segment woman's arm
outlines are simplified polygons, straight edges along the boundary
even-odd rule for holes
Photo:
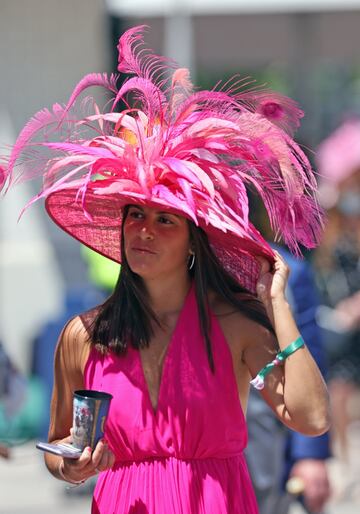
[[[307,348],[303,346],[288,357],[281,366],[275,367],[265,379],[265,386],[262,392],[263,397],[287,426],[294,430],[309,435],[319,435],[325,432],[329,427],[329,406],[327,390],[319,369]],[[284,350],[287,346],[298,338],[300,334],[295,322],[289,305],[285,297],[285,291],[289,270],[281,256],[277,253],[273,272],[264,264],[257,288],[258,294],[265,306],[268,315],[274,327],[280,351]],[[259,328],[256,340],[252,339],[244,352],[244,359],[252,375],[256,375],[262,367],[273,359],[276,352],[276,340],[267,330]]]
[[[51,405],[49,434],[48,438],[50,442],[71,442],[70,432],[73,420],[73,392],[78,389],[84,389],[84,381],[83,374],[85,365],[90,349],[87,333],[80,318],[76,317],[69,322],[63,330],[56,348],[54,367],[54,385]],[[114,461],[113,455],[107,447],[106,442],[100,441],[93,452],[90,448],[85,448],[80,458],[76,460],[66,459],[49,453],[45,454],[46,466],[55,477],[74,483],[80,483],[100,471],[112,466]]]

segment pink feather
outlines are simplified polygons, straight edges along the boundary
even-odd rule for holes
[[[172,78],[172,88],[174,89],[179,88],[184,91],[187,95],[191,94],[193,90],[193,85],[190,78],[190,73],[188,69],[186,68],[180,68],[174,71]]]
[[[170,96],[169,105],[169,116],[172,116],[172,113],[176,111],[179,105],[184,101],[192,94],[193,90],[193,85],[190,78],[190,71],[186,68],[178,68],[173,74],[172,79]]]
[[[32,138],[39,132],[50,127],[56,128],[63,114],[63,109],[59,104],[55,104],[52,111],[45,109],[37,112],[24,127],[20,133],[13,148],[11,155],[10,155],[7,167],[7,172],[10,177],[10,181],[12,182],[12,174],[15,163],[21,153],[27,146]],[[28,175],[24,178],[32,178],[33,175],[29,169]]]
[[[119,55],[118,60],[118,71],[124,73],[136,74],[140,78],[148,79],[159,85],[164,83],[164,80],[160,81],[161,76],[166,74],[169,68],[175,69],[176,65],[173,61],[152,53],[152,50],[144,48],[143,33],[146,28],[145,24],[128,30],[119,38],[118,51]],[[159,79],[156,80],[156,74]]]
[[[65,143],[59,142],[50,142],[48,143],[42,143],[42,145],[55,150],[61,150],[65,152],[68,152],[74,155],[78,154],[91,156],[106,157],[111,157],[114,155],[108,149],[104,148],[87,146],[79,144],[71,143],[63,142]]]
[[[121,36],[117,47],[118,53],[118,71],[124,73],[133,73],[141,76],[141,60],[138,59],[136,55],[136,45],[144,43],[142,34],[147,27],[146,25],[140,25],[132,28],[128,30]]]
[[[124,191],[129,194],[135,192],[139,193],[143,193],[142,189],[137,181],[128,179],[118,179],[114,181],[112,180],[104,180],[98,183],[97,182],[96,193],[99,194],[106,195],[110,195],[118,193],[124,193]]]
[[[198,224],[196,214],[191,208],[167,187],[161,184],[157,184],[152,187],[151,193],[154,197],[165,201],[169,204],[175,209],[181,211],[179,212],[184,212],[193,220],[195,224]]]
[[[153,84],[150,80],[136,77],[128,80],[119,90],[113,103],[113,110],[118,103],[124,96],[124,95],[130,91],[138,91],[137,96],[141,103],[142,108],[146,114],[152,120],[160,109],[161,104],[165,103],[165,96],[161,90]]]
[[[1,192],[5,183],[7,179],[7,176],[6,171],[4,167],[0,166],[0,192]]]
[[[111,74],[109,78],[106,73],[93,73],[85,76],[80,81],[76,86],[74,90],[69,99],[64,111],[64,116],[70,109],[80,94],[86,89],[90,87],[96,86],[100,86],[116,94],[117,88],[116,83],[119,75]]]
[[[255,111],[265,117],[270,121],[291,135],[299,128],[301,119],[304,115],[303,111],[299,108],[297,103],[291,99],[283,96],[274,92],[267,91],[256,96],[254,95],[253,100]]]

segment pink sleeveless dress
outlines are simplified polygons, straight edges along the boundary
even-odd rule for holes
[[[164,362],[157,409],[153,409],[143,371],[139,352],[131,347],[125,356],[107,355],[102,357],[94,348],[90,353],[85,372],[85,388],[110,392],[113,396],[106,428],[106,438],[116,457],[116,462],[112,469],[100,474],[94,493],[92,514],[257,514],[257,507],[243,452],[247,442],[247,434],[244,416],[241,408],[230,350],[215,316],[211,315],[211,330],[216,374],[211,372],[199,323],[194,287],[190,288],[168,347]]]

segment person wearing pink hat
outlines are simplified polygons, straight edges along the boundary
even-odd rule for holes
[[[317,271],[317,276],[322,295],[323,305],[319,312],[319,320],[325,331],[329,364],[329,387],[334,415],[333,431],[334,449],[345,462],[348,458],[348,441],[347,432],[350,422],[356,415],[350,410],[351,400],[357,396],[359,390],[360,348],[359,344],[360,328],[360,118],[353,117],[345,121],[326,139],[320,144],[317,154],[317,162],[320,179],[320,200],[327,212],[327,222],[321,245],[316,251],[314,260]]]
[[[104,438],[94,449],[86,448],[77,461],[46,454],[46,466],[55,477],[77,484],[99,473],[92,504],[92,513],[203,514],[257,514],[257,507],[243,452],[247,441],[245,415],[250,379],[284,424],[301,432],[315,435],[326,431],[330,423],[325,383],[297,328],[284,294],[289,270],[278,253],[274,252],[248,218],[247,186],[259,191],[274,226],[297,254],[300,246],[315,247],[321,233],[322,217],[314,193],[316,185],[308,160],[291,136],[302,114],[292,100],[259,88],[246,89],[246,83],[237,78],[211,91],[194,91],[187,71],[143,48],[142,26],[128,30],[119,40],[119,72],[130,74],[118,90],[115,76],[92,74],[80,81],[66,106],[40,111],[21,132],[6,166],[6,185],[43,175],[43,188],[33,201],[44,197],[48,214],[61,228],[87,246],[123,265],[115,290],[105,303],[69,321],[62,332],[55,355],[55,375],[49,441],[71,441],[73,390],[86,388],[106,391],[113,395]],[[109,110],[103,113],[90,97],[79,104],[77,98],[87,87],[101,84],[115,96]],[[115,111],[120,100],[127,106],[122,112]]]

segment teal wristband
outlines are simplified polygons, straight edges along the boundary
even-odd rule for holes
[[[266,375],[275,367],[283,363],[284,360],[300,348],[304,346],[305,344],[301,335],[296,340],[291,343],[283,350],[277,354],[274,360],[263,367],[259,372],[254,379],[249,382],[254,387],[259,390],[263,389]]]

